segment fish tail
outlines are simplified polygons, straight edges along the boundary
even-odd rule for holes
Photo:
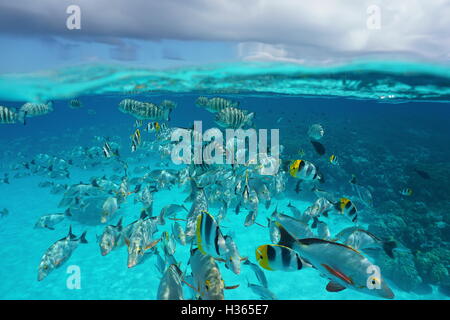
[[[383,243],[383,249],[385,252],[390,258],[394,258],[393,249],[395,249],[397,246],[397,244],[395,240],[389,240],[384,242]]]
[[[86,235],[87,231],[84,231],[80,238],[80,243],[87,244],[88,242],[86,239]]]

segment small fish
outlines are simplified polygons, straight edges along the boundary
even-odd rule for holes
[[[301,259],[295,251],[287,247],[279,245],[272,244],[268,245],[264,245],[260,246],[256,249],[256,259],[261,267],[267,270],[272,271],[278,270],[285,271],[294,271],[301,270],[303,266],[303,263]]]
[[[83,106],[80,100],[76,99],[73,99],[69,101],[69,107],[73,109],[78,109],[82,107]]]
[[[329,159],[329,162],[333,165],[339,165],[339,162],[337,156],[333,155],[331,155]]]
[[[177,241],[182,245],[186,245],[186,236],[183,228],[176,220],[175,222],[172,226],[172,233]]]
[[[2,218],[7,216],[8,214],[9,216],[9,210],[6,208],[4,208],[4,209],[0,211],[0,215]]]
[[[324,131],[323,127],[319,124],[313,124],[309,129],[308,131],[308,135],[311,139],[316,140],[320,140],[323,136],[324,135]]]
[[[149,122],[146,127],[145,130],[145,131],[150,133],[153,132],[158,132],[161,128],[159,123],[157,122]]]
[[[306,154],[305,153],[304,149],[300,149],[298,152],[298,154],[301,158],[302,157]]]
[[[137,119],[134,124],[135,129],[136,128],[140,128],[143,124],[143,120],[139,119]]]
[[[326,152],[324,145],[317,141],[312,140],[310,141],[314,148],[316,152],[320,155],[324,155]]]
[[[351,200],[347,198],[342,198],[337,202],[335,204],[335,209],[340,213],[349,217],[352,221],[352,222],[357,223],[357,219],[358,215],[357,214],[357,210],[355,206]]]
[[[18,122],[19,122],[25,125],[26,121],[26,111],[21,109],[18,113],[16,110],[2,106],[0,106],[0,124],[14,124]]]
[[[50,230],[55,230],[54,226],[62,221],[63,221],[66,216],[71,216],[70,210],[67,209],[64,213],[50,214],[45,215],[40,217],[36,223],[34,227],[35,228],[46,228]]]
[[[268,282],[266,277],[263,271],[257,264],[253,263],[248,259],[246,260],[245,260],[243,264],[249,266],[253,271],[255,275],[259,282],[263,287],[268,288]]]
[[[161,240],[162,246],[165,254],[168,256],[172,256],[175,254],[176,248],[176,242],[172,233],[170,236],[169,232],[165,231],[162,233]]]
[[[119,154],[118,150],[113,150],[108,142],[105,142],[104,146],[102,147],[103,153],[103,154],[106,158],[110,158],[114,156],[119,156]]]
[[[400,194],[404,196],[411,196],[413,194],[413,190],[410,188],[404,188],[400,190]]]
[[[315,181],[324,182],[324,179],[322,175],[315,166],[311,162],[304,160],[294,160],[287,163],[287,170],[291,176],[297,179],[308,181]]]
[[[113,250],[118,247],[124,244],[122,221],[124,219],[120,218],[119,222],[115,225],[110,225],[106,226],[102,234],[99,239],[99,243],[100,249],[102,256],[105,256]]]
[[[132,152],[135,152],[140,145],[141,143],[141,134],[139,129],[136,129],[135,133],[131,136],[132,142],[132,149],[131,147]]]
[[[110,196],[105,200],[103,204],[102,209],[101,223],[106,223],[110,216],[111,217],[118,209],[118,201],[116,197],[112,197]]]
[[[248,287],[257,295],[263,300],[276,300],[277,298],[274,293],[267,288],[259,285],[248,283]]]

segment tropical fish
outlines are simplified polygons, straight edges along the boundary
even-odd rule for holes
[[[82,107],[83,106],[80,100],[76,99],[73,99],[69,101],[69,107],[73,109],[78,109]]]
[[[0,106],[0,123],[3,124],[14,124],[18,122],[25,124],[26,113],[23,109],[18,112],[15,110],[2,106]]]
[[[119,110],[124,113],[132,115],[136,118],[141,120],[170,121],[170,114],[172,110],[171,108],[162,108],[152,103],[142,102],[130,99],[123,99],[119,104]]]
[[[182,245],[186,245],[186,236],[184,230],[180,224],[176,221],[172,225],[172,233],[174,236],[176,241]]]
[[[132,142],[132,146],[131,148],[132,152],[135,152],[140,145],[141,143],[141,136],[139,128],[138,130],[137,128],[135,132],[131,137]]]
[[[400,190],[400,194],[404,196],[411,196],[413,194],[413,190],[410,188],[404,188]]]
[[[324,155],[326,153],[326,149],[325,149],[324,145],[317,141],[312,140],[310,141],[316,152],[320,155]]]
[[[329,162],[333,165],[339,165],[339,162],[337,156],[333,155],[331,155],[329,159]]]
[[[311,162],[304,160],[295,160],[288,162],[286,162],[287,166],[287,170],[291,176],[297,179],[308,181],[317,181],[322,182],[324,181],[323,177],[315,166]]]
[[[337,202],[335,204],[335,209],[340,213],[349,217],[352,221],[352,222],[356,223],[358,215],[357,214],[357,210],[355,206],[351,200],[347,198],[342,198]]]
[[[392,239],[382,240],[373,234],[366,230],[355,227],[350,227],[345,229],[338,233],[335,237],[337,241],[340,241],[349,246],[355,249],[359,250],[363,250],[373,248],[382,248],[385,252],[390,258],[394,258],[393,250],[397,247],[396,241]]]
[[[99,243],[100,249],[102,256],[105,256],[113,250],[118,247],[124,244],[124,239],[122,223],[123,219],[121,217],[117,225],[110,225],[106,226],[102,234],[99,239]]]
[[[45,104],[43,103],[29,103],[31,102],[26,103],[20,108],[20,112],[24,113],[27,117],[34,117],[49,114],[47,113],[53,112],[53,104],[51,101]]]
[[[268,282],[266,277],[263,271],[258,265],[251,262],[250,259],[248,259],[244,261],[243,264],[249,266],[253,271],[261,286],[268,288]]]
[[[193,286],[203,300],[224,300],[224,291],[225,287],[220,270],[214,258],[206,254],[201,253],[200,250],[194,249],[191,252],[189,263],[191,267],[193,280],[194,281]]]
[[[34,228],[46,228],[52,230],[54,230],[54,226],[62,221],[63,221],[66,216],[71,216],[70,210],[66,210],[64,213],[50,214],[45,215],[40,217],[36,223],[35,224]]]
[[[384,279],[381,274],[381,270],[358,251],[346,245],[326,240],[316,238],[302,239],[294,239],[281,225],[281,243],[297,252],[301,258],[305,260],[309,263],[324,276],[330,280],[326,288],[328,292],[338,292],[348,288],[367,294],[390,299],[394,298],[394,294]]]
[[[215,118],[215,122],[219,125],[226,128],[231,128],[238,129],[243,127],[247,125],[250,126],[253,124],[254,113],[247,113],[239,109],[232,107],[228,107],[223,109],[217,113]]]
[[[297,253],[293,250],[287,247],[279,245],[272,244],[268,245],[264,245],[260,246],[256,249],[256,259],[261,267],[267,270],[272,271],[276,270],[285,271],[296,271],[302,269],[303,263],[301,259]]]
[[[184,300],[183,293],[183,274],[179,267],[175,264],[171,264],[164,273],[159,285],[156,298],[159,300]]]
[[[118,209],[118,202],[117,198],[109,196],[104,202],[102,206],[102,212],[101,219],[101,223],[106,223],[110,216],[111,217]]]
[[[196,235],[196,241],[199,251],[204,254],[208,254],[213,257],[218,258],[223,257],[227,250],[226,246],[226,242],[224,237],[219,227],[215,221],[212,215],[207,212],[203,211],[197,218]]]
[[[69,231],[67,236],[57,241],[52,245],[50,246],[42,257],[39,265],[38,274],[38,281],[42,281],[51,272],[65,263],[70,257],[78,246],[79,243],[87,244],[86,235],[86,231],[78,238],[72,233],[72,229],[70,226]]]
[[[161,242],[164,252],[167,256],[172,256],[175,254],[176,248],[176,242],[174,238],[173,234],[169,234],[169,232],[165,231],[162,234],[161,238]]]
[[[323,136],[324,135],[324,131],[323,127],[319,124],[313,124],[309,129],[308,131],[308,135],[311,139],[316,140],[320,140]]]
[[[224,98],[218,97],[216,97],[209,99],[205,97],[199,97],[196,102],[197,107],[198,106],[203,107],[207,110],[213,113],[216,113],[221,111],[229,107],[236,108],[239,106],[239,102],[233,102]]]

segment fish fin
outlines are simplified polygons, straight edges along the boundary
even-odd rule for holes
[[[143,249],[146,251],[152,248],[158,244],[161,239],[158,239],[152,242],[147,246]]]
[[[145,209],[144,208],[141,212],[140,216],[140,220],[141,218],[142,220],[146,218],[148,216]]]
[[[339,292],[346,289],[345,287],[336,282],[332,281],[331,281],[327,284],[326,289],[329,292]]]
[[[76,237],[72,232],[72,227],[70,224],[68,236],[71,240],[76,238]]]
[[[391,258],[394,258],[393,249],[395,249],[397,246],[397,244],[395,240],[390,240],[383,242],[383,246],[382,244],[383,249],[387,255]]]
[[[121,231],[122,230],[122,226],[123,218],[122,216],[116,226],[116,228],[120,229],[118,230]]]
[[[296,239],[282,226],[279,222],[275,222],[275,224],[278,228],[280,232],[280,239],[278,243],[280,245],[285,246],[289,248],[293,247],[292,246],[296,241]]]
[[[328,216],[328,211],[329,210],[325,211],[321,214],[324,216],[328,218],[329,214]]]
[[[88,242],[86,239],[86,235],[87,231],[84,231],[80,238],[80,243],[87,244]]]
[[[337,270],[325,264],[322,264],[323,267],[325,267],[325,269],[333,275],[339,278],[349,284],[353,284],[353,281],[349,277]]]
[[[72,216],[70,208],[67,208],[64,213],[66,217],[67,216]]]
[[[238,288],[240,285],[241,284],[236,284],[238,285],[228,286],[224,286],[224,289],[229,290]]]
[[[45,225],[44,227],[50,230],[55,230],[55,228]]]
[[[127,246],[131,245],[130,244],[130,240],[126,237],[124,237],[124,241]]]
[[[319,221],[317,217],[313,217],[313,222],[311,226],[312,230],[313,229],[317,228],[317,225]]]

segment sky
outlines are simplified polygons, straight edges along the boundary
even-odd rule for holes
[[[82,63],[111,62],[160,68],[198,64],[237,61],[278,61],[314,65],[325,65],[343,63],[355,60],[381,59],[435,62],[448,64],[450,56],[450,0],[316,0],[312,1],[290,0],[64,0],[22,0],[14,1],[0,0],[0,73],[35,71]],[[74,4],[80,8],[80,29],[67,29],[67,20],[71,18],[71,12],[67,13],[67,8]]]

